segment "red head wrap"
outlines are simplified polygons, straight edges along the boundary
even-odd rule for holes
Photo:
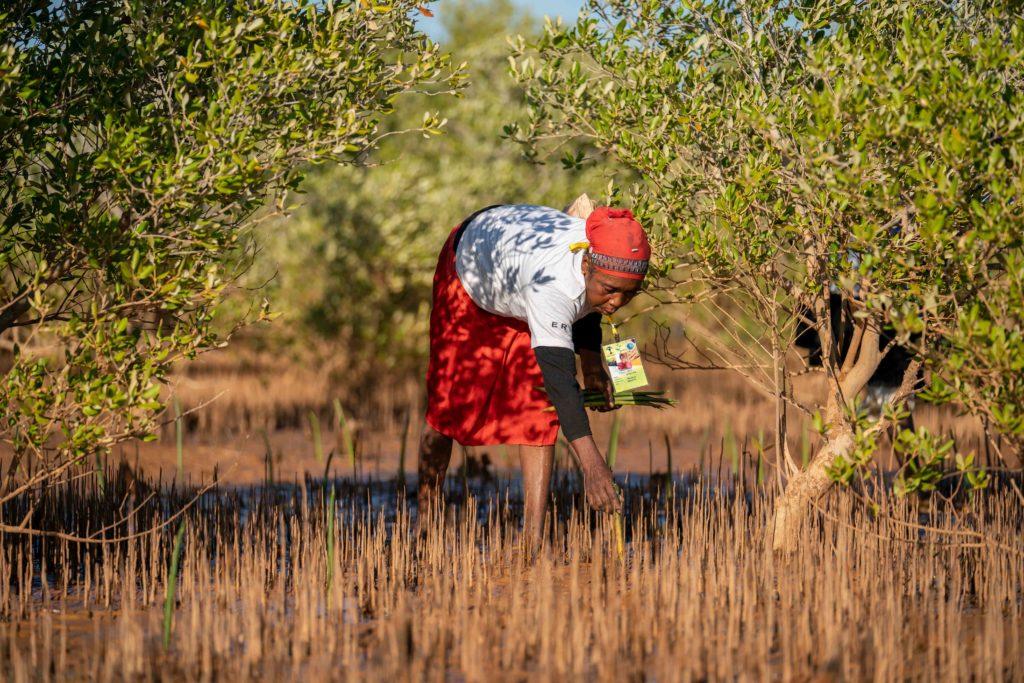
[[[606,207],[598,207],[591,213],[586,222],[586,234],[590,247],[590,262],[593,267],[620,277],[641,280],[645,277],[651,252],[647,237],[642,227],[629,210]]]

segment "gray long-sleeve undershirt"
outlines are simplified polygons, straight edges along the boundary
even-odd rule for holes
[[[588,418],[585,411],[583,394],[576,380],[576,370],[575,355],[572,350],[560,347],[536,347],[534,351],[543,376],[545,389],[556,411],[564,436],[569,442],[592,434]]]
[[[583,395],[576,381],[576,368],[574,354],[567,349],[558,347],[539,347],[534,350],[542,372],[546,390],[559,418],[563,433],[570,442],[583,436],[592,435],[589,420],[584,407]],[[600,314],[595,312],[583,317],[572,325],[572,336],[576,353],[586,350],[599,353],[602,339],[601,320]]]

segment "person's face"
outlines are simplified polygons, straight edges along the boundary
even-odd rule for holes
[[[626,278],[610,274],[592,267],[588,255],[584,255],[582,269],[586,284],[586,296],[588,304],[596,311],[604,315],[612,315],[620,308],[630,302],[640,290],[642,285],[642,280]]]

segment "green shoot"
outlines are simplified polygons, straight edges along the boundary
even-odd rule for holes
[[[333,402],[337,428],[342,438],[345,451],[348,456],[353,473],[356,471],[356,458],[354,442],[346,419],[339,400],[336,397]]]
[[[163,626],[163,645],[165,650],[169,649],[173,622],[174,605],[181,553],[185,528],[185,519],[183,518],[176,533],[172,551],[172,555],[166,589]]]
[[[95,460],[97,475],[97,481],[100,493],[105,493],[106,487],[106,476],[105,478],[106,470],[105,463],[100,451],[97,451],[95,455]]]

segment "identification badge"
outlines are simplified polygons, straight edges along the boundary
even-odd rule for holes
[[[629,338],[624,340],[603,345],[602,349],[612,383],[615,391],[620,392],[647,386],[648,382],[635,338]]]

